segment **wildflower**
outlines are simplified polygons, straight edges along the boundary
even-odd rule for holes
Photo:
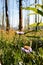
[[[25,46],[21,48],[21,50],[27,53],[28,53],[32,52],[32,48],[29,46]]]
[[[24,63],[21,61],[20,60],[19,65],[22,65]]]
[[[20,31],[16,31],[17,34],[24,34],[24,32]]]

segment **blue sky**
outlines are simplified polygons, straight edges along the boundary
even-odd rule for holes
[[[19,21],[19,16],[18,12],[19,12],[17,7],[16,0],[11,1],[13,0],[9,0],[9,4],[8,2],[9,6],[9,16],[11,23],[10,21],[11,26],[16,27],[18,25]]]
[[[18,8],[19,4],[18,6],[19,2],[18,1],[18,4],[16,0],[8,0],[8,4],[9,8],[8,6],[9,13],[8,11],[9,16],[10,26],[13,27],[18,27],[19,23],[19,9]],[[23,19],[22,20],[24,25],[26,23],[27,24],[26,20],[27,22],[27,14],[28,12],[24,10],[22,12],[22,17]],[[29,0],[27,2],[27,6],[26,3],[26,2],[23,1],[22,3],[24,7],[25,5],[25,7],[30,5],[30,4],[34,3],[35,0],[33,1],[34,0],[30,0],[30,3],[29,1]],[[4,0],[0,0],[0,14],[2,13],[2,3],[3,5],[2,1]],[[31,14],[30,20],[30,24],[33,23],[34,19],[33,20],[34,16],[32,15]],[[2,20],[2,16],[0,15],[0,20]],[[38,1],[41,3],[41,0]],[[25,0],[25,1],[26,1],[27,0]],[[26,14],[26,12],[27,12],[27,13]]]
[[[8,9],[9,11],[8,11],[8,14],[9,14],[10,25],[11,25],[11,27],[13,26],[14,27],[18,26],[18,23],[19,23],[19,13],[18,14],[19,10],[18,10],[18,5],[17,5],[16,0],[8,0],[8,5],[9,6]],[[2,21],[2,8],[3,8],[3,0],[0,0],[0,19]],[[5,0],[4,0],[5,1]],[[4,6],[5,6],[5,5]],[[5,8],[5,7],[4,7]],[[13,22],[12,22],[13,21]]]

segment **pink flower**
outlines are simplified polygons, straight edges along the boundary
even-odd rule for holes
[[[32,52],[32,48],[30,47],[27,49],[23,47],[22,46],[21,50],[27,53],[28,53]]]
[[[24,34],[24,32],[22,31],[16,31],[17,34]]]

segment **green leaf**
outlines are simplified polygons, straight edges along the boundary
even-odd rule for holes
[[[38,6],[38,9],[39,7],[43,9],[43,5],[39,4],[35,5]]]
[[[29,6],[33,6],[33,5],[37,7],[35,8],[39,7],[37,8],[41,7],[39,8],[43,9],[43,5],[41,4],[33,4]]]
[[[30,13],[29,15],[28,13],[28,17],[30,15],[34,15],[38,13]]]
[[[43,16],[43,12],[40,10],[33,7],[22,7],[22,9],[26,10],[30,10],[36,13],[41,15],[42,16]]]

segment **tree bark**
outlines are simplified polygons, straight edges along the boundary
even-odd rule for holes
[[[6,31],[9,31],[10,27],[8,15],[8,9],[7,0],[5,0],[5,6],[6,18]]]
[[[37,14],[35,14],[35,23],[37,23]],[[35,5],[37,2],[37,0],[35,0]],[[37,25],[35,29],[37,32]],[[36,4],[35,7],[36,9]]]
[[[37,14],[35,14],[35,23],[37,23]],[[37,2],[37,0],[35,0],[35,5]],[[36,9],[36,4],[35,7]]]
[[[4,0],[3,1],[3,11],[2,22],[2,28],[4,31]]]
[[[19,30],[22,31],[22,12],[21,8],[22,4],[22,0],[19,0]]]

